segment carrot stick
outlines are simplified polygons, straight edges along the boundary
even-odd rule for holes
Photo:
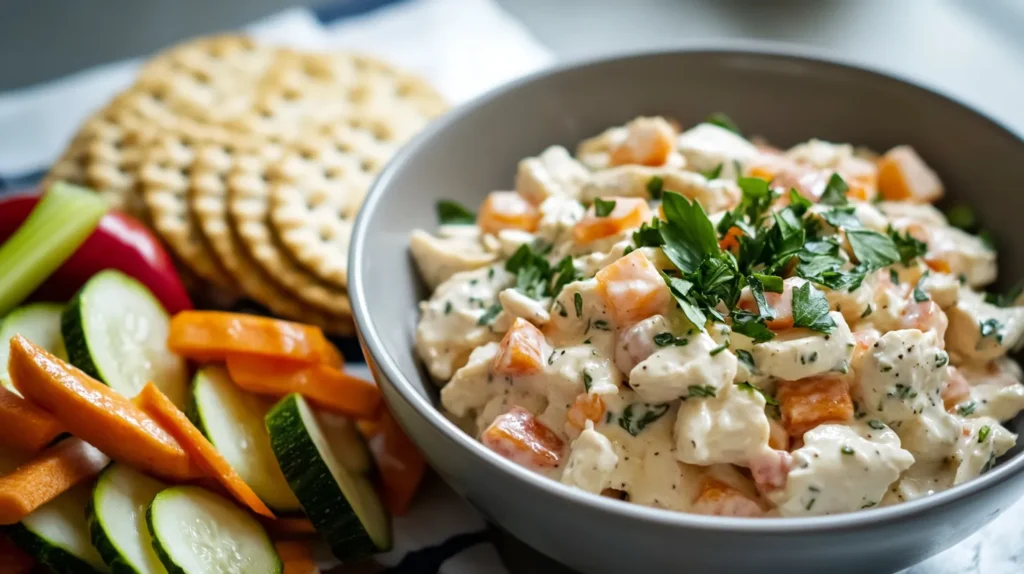
[[[15,545],[5,536],[0,536],[0,574],[27,574],[32,571],[35,561],[27,554],[21,550]]]
[[[274,519],[274,515],[206,438],[172,402],[150,381],[135,399],[139,407],[164,427],[166,431],[176,439],[194,460],[197,465],[217,480],[242,504],[256,513]]]
[[[276,539],[285,539],[306,538],[311,537],[316,535],[316,530],[310,521],[305,518],[279,518],[272,520],[260,520],[269,534]]]
[[[424,458],[390,413],[386,409],[381,412],[378,433],[368,442],[379,471],[383,488],[383,498],[385,505],[392,514],[398,516],[405,514],[425,473],[426,465]]]
[[[56,418],[43,410],[4,387],[0,386],[0,425],[4,429],[0,434],[0,446],[33,453],[37,452],[50,443],[62,432],[62,427]]]
[[[277,397],[282,397],[291,393],[299,393],[320,408],[355,417],[371,417],[376,413],[382,400],[379,389],[374,383],[349,375],[338,369],[323,364],[303,365],[291,362],[252,356],[228,355],[226,363],[230,378],[240,387],[249,392]]]
[[[308,543],[300,541],[275,541],[274,545],[279,557],[283,564],[283,574],[318,574],[319,570],[313,557],[312,550]]]
[[[106,455],[79,438],[70,437],[45,450],[0,479],[0,524],[7,525],[17,523],[35,510],[81,482],[99,473],[110,462]]]
[[[177,441],[127,398],[72,366],[33,344],[17,334],[10,342],[9,372],[15,386],[27,400],[48,411],[63,424],[67,431],[93,445],[112,458],[174,483],[202,476],[202,472],[193,464],[189,456]]]
[[[182,311],[171,319],[168,347],[174,352],[185,357],[203,361],[222,360],[229,354],[253,355],[309,363],[336,363],[340,356],[318,327],[253,315],[212,311]]]

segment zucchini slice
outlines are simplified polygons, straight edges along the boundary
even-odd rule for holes
[[[389,519],[377,494],[368,478],[361,474],[351,472],[342,461],[343,456],[327,438],[318,417],[299,394],[292,394],[282,399],[267,415],[266,420],[274,453],[289,484],[318,533],[330,546],[333,553],[339,560],[346,561],[389,549],[391,545],[391,532]]]
[[[147,510],[146,518],[154,549],[167,570],[170,574],[200,574],[226,572],[235,572],[249,574],[279,574],[282,570],[282,564],[268,535],[258,521],[231,502],[200,487],[192,486],[177,486],[163,490],[157,494]]]
[[[118,271],[106,270],[91,277],[74,297],[62,315],[62,331],[70,363],[129,398],[138,394],[147,382],[152,381],[181,409],[186,404],[188,377],[186,361],[167,349],[169,318],[159,302],[142,283]]]
[[[199,370],[195,376],[192,390],[194,407],[193,418],[197,426],[237,473],[270,508],[281,513],[301,513],[302,507],[290,489],[271,448],[270,438],[264,423],[269,404],[260,397],[245,392],[232,383],[224,367],[207,366]]]
[[[9,354],[9,340],[19,333],[34,343],[62,359],[68,359],[61,331],[61,315],[65,305],[52,303],[33,303],[14,309],[0,323],[0,384],[20,395],[11,382],[7,369]]]
[[[89,502],[92,488],[91,482],[76,486],[34,511],[19,523],[10,527],[7,532],[12,541],[19,547],[51,571],[78,574],[104,572],[108,571],[96,549],[91,544],[86,516],[86,508]]]
[[[139,574],[166,574],[166,570],[155,553],[146,523],[146,510],[156,495],[167,487],[163,483],[140,473],[125,465],[114,463],[101,474],[95,487],[87,511],[87,516],[92,543],[105,563],[113,572]]]
[[[361,474],[371,474],[374,469],[374,463],[368,445],[352,420],[348,418],[338,414],[315,409],[327,441],[337,455],[340,462],[351,472]]]

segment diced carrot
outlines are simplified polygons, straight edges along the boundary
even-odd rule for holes
[[[595,277],[598,284],[598,292],[608,307],[619,326],[627,326],[654,315],[666,313],[673,304],[672,295],[655,265],[640,250],[635,250],[600,270]]]
[[[728,230],[723,238],[719,242],[721,249],[735,252],[739,249],[740,243],[740,239],[743,235],[743,231],[739,227],[733,226]]]
[[[490,193],[481,206],[477,218],[477,224],[484,233],[496,234],[501,230],[514,229],[532,232],[536,230],[541,217],[539,210],[526,199],[514,192],[504,191],[496,191]]]
[[[940,273],[951,274],[951,268],[948,262],[942,259],[930,258],[926,257],[925,262],[930,269]]]
[[[379,420],[369,419],[359,419],[355,421],[357,429],[364,438],[368,440],[377,435],[380,429],[379,424]]]
[[[611,150],[610,161],[611,165],[637,164],[651,166],[659,166],[665,164],[675,147],[676,131],[670,123],[661,117],[639,117],[626,124],[626,136],[624,140]]]
[[[172,482],[191,479],[202,475],[180,444],[149,416],[122,395],[30,342],[19,334],[11,339],[9,370],[13,383],[25,398],[49,412],[62,423],[66,431],[90,443],[112,458]]]
[[[550,468],[557,466],[561,458],[564,442],[551,430],[534,417],[532,413],[520,407],[516,407],[508,412],[497,417],[483,432],[480,439],[483,444],[500,455],[516,463],[531,469]]]
[[[701,485],[701,489],[690,510],[691,513],[719,516],[744,517],[758,517],[764,515],[764,510],[757,501],[749,497],[737,489],[723,482],[711,477],[705,477]]]
[[[596,212],[596,205],[591,205],[583,217],[573,228],[573,239],[578,244],[584,244],[600,239],[616,235],[628,229],[638,227],[651,218],[650,209],[645,198],[629,197],[605,197],[601,201],[614,201],[615,205],[607,215],[599,216]]]
[[[35,566],[35,561],[12,542],[6,536],[0,535],[0,574],[27,574],[32,571]]]
[[[293,393],[299,393],[321,408],[349,416],[367,418],[375,415],[381,403],[380,391],[376,384],[347,374],[340,369],[321,364],[300,364],[290,361],[260,357],[237,355],[229,355],[225,361],[231,380],[244,390],[257,394],[280,397]]]
[[[314,560],[310,559],[282,559],[282,565],[283,567],[282,574],[319,574],[320,570]]]
[[[285,539],[308,538],[316,536],[316,530],[312,523],[306,518],[278,518],[272,520],[270,519],[261,518],[260,521],[271,536],[276,539]]]
[[[315,574],[319,572],[318,568],[313,555],[313,551],[308,542],[291,540],[278,540],[274,542],[276,552],[283,563],[283,574]]]
[[[775,450],[788,451],[790,440],[787,430],[780,422],[773,418],[769,418],[769,426],[770,432],[768,446]]]
[[[491,367],[494,374],[505,376],[522,376],[535,374],[543,370],[546,340],[542,332],[529,322],[518,316],[509,330],[505,333]]]
[[[404,515],[407,510],[426,471],[426,461],[415,445],[402,429],[389,411],[383,408],[379,421],[379,433],[368,442],[381,479],[383,499],[385,505],[391,514],[398,516]]]
[[[135,402],[181,444],[184,449],[199,467],[208,475],[215,478],[243,505],[260,515],[274,519],[274,515],[201,432],[190,421],[174,404],[150,381],[136,397]]]
[[[0,425],[3,429],[0,433],[0,446],[11,448],[26,452],[35,453],[53,441],[62,431],[62,427],[57,419],[47,412],[43,410],[4,387],[0,386]]]
[[[595,423],[599,421],[604,417],[606,409],[605,403],[600,395],[587,393],[582,393],[576,397],[573,404],[568,411],[566,427],[572,430],[574,434],[578,435],[585,427],[588,420]]]
[[[911,146],[898,146],[888,151],[878,162],[878,189],[884,199],[891,200],[907,200],[917,202],[934,202],[941,198],[944,192],[942,184],[938,177]]]
[[[99,473],[110,462],[106,455],[77,437],[70,437],[46,449],[5,476],[0,477],[0,525],[8,525],[16,523],[35,510],[71,488]]]
[[[967,399],[970,395],[970,385],[964,376],[954,367],[950,366],[946,368],[949,370],[950,375],[946,385],[942,390],[941,395],[946,409],[952,411],[960,403]]]
[[[795,381],[780,381],[777,390],[777,398],[780,404],[783,423],[792,438],[802,437],[805,432],[823,423],[848,421],[853,417],[853,403],[846,380],[834,377],[814,377]]]
[[[766,303],[771,307],[774,313],[774,318],[766,321],[768,328],[777,331],[793,328],[794,320],[792,310],[793,289],[802,285],[805,281],[798,278],[789,278],[783,281],[783,293],[765,292],[764,294]],[[750,290],[744,289],[738,304],[741,309],[754,313],[758,312],[758,306]]]
[[[310,363],[337,363],[339,355],[318,327],[254,315],[213,311],[184,311],[172,317],[168,342],[169,349],[178,354],[199,361],[220,361],[230,354],[254,355]]]
[[[878,193],[878,168],[875,163],[856,157],[843,160],[836,170],[848,185],[847,197],[864,201],[872,201]]]
[[[343,356],[337,348],[332,343],[328,342],[322,362],[323,364],[340,369],[343,369],[344,365],[344,360]]]

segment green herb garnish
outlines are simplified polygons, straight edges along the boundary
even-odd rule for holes
[[[439,200],[436,204],[436,211],[439,222],[443,225],[450,224],[457,224],[461,225],[470,224],[474,224],[476,220],[476,215],[471,211],[456,201],[448,200]]]
[[[599,198],[595,198],[594,205],[595,215],[599,217],[606,217],[612,213],[616,206],[616,200],[606,200]]]

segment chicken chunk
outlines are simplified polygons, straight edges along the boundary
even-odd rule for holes
[[[906,329],[887,332],[877,340],[863,358],[861,369],[857,373],[860,406],[870,415],[891,424],[916,418],[926,411],[945,412],[941,394],[948,381],[948,355],[942,350],[935,334],[914,329]]]
[[[516,178],[516,192],[535,205],[539,205],[549,197],[558,196],[575,199],[579,194],[580,189],[590,176],[589,171],[580,163],[574,159],[563,146],[551,146],[538,156],[524,159],[519,163]]]
[[[679,150],[687,160],[688,167],[694,171],[707,172],[722,166],[721,177],[727,179],[736,179],[735,163],[738,163],[742,166],[757,156],[759,152],[755,146],[738,134],[713,124],[702,123],[680,134],[677,143]]]
[[[997,420],[987,417],[964,420],[962,433],[951,461],[956,467],[953,485],[959,484],[974,479],[994,466],[997,458],[1005,454],[1015,445],[1017,436],[1005,428]]]
[[[477,238],[468,239],[435,237],[421,230],[414,230],[410,238],[410,250],[421,276],[429,289],[433,290],[457,273],[476,269],[490,265],[497,259],[497,254],[485,252]]]
[[[946,343],[950,352],[958,361],[969,362],[984,362],[999,358],[1009,351],[1017,349],[1024,338],[1024,307],[1001,307],[985,302],[980,294],[964,290],[958,302],[947,310],[949,325],[946,337]]]
[[[609,486],[611,474],[620,460],[609,439],[594,429],[593,424],[588,421],[585,428],[571,444],[569,457],[561,476],[561,483],[589,492],[598,493]]]
[[[696,333],[688,337],[688,344],[667,346],[655,352],[631,370],[628,382],[635,392],[647,402],[656,403],[665,402],[681,397],[694,397],[712,394],[732,384],[737,370],[737,357],[727,349],[721,349],[707,333]]]
[[[749,461],[762,451],[769,448],[770,426],[765,410],[765,398],[758,391],[742,389],[730,383],[718,390],[713,397],[689,397],[680,405],[675,424],[676,458],[684,463],[705,466],[722,463],[749,466]]]
[[[932,203],[941,198],[944,192],[943,186],[937,175],[921,158],[911,146],[898,146],[888,151],[879,162],[879,191],[886,200],[906,201],[921,203]]]
[[[797,380],[824,374],[830,372],[847,372],[856,342],[843,316],[836,311],[828,314],[836,324],[836,329],[829,335],[805,329],[793,329],[779,333],[773,340],[753,345],[751,353],[755,363],[760,371],[783,380]]]

